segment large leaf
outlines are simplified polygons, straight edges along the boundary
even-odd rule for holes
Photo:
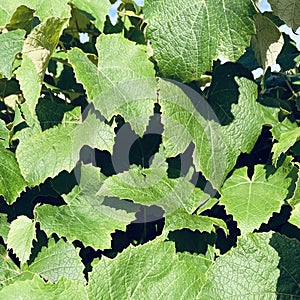
[[[93,21],[98,29],[103,32],[104,24],[105,20],[108,13],[108,9],[110,8],[111,4],[109,0],[100,0],[102,1],[92,0],[87,1],[81,0],[71,0],[70,3],[74,4],[76,7],[90,14],[94,19]]]
[[[66,300],[75,299],[86,300],[88,299],[86,291],[84,285],[78,281],[70,280],[63,277],[55,284],[45,283],[43,279],[36,275],[30,280],[20,280],[13,283],[3,288],[0,292],[0,298],[10,300],[30,300],[34,299],[45,300],[53,299]]]
[[[23,30],[14,30],[16,31],[11,31],[0,35],[0,48],[1,52],[5,53],[5,55],[1,55],[0,58],[0,73],[8,78],[10,78],[12,74],[12,65],[16,55],[22,51],[24,41],[25,31]]]
[[[68,204],[57,207],[50,205],[45,205],[36,208],[37,216],[37,221],[41,223],[41,227],[49,236],[54,232],[60,236],[65,236],[69,241],[80,240],[86,246],[90,246],[96,249],[107,249],[111,247],[111,234],[117,230],[125,230],[127,225],[136,218],[133,213],[128,213],[122,210],[117,210],[102,204],[104,197],[95,196],[97,191],[101,185],[103,180],[100,176],[99,169],[89,166],[82,166],[81,171],[80,186],[75,186],[73,190],[67,195],[63,195],[64,200]]]
[[[68,57],[70,62],[74,68],[77,80],[84,85],[90,101],[94,101],[95,106],[103,115],[106,119],[110,120],[113,115],[122,115],[126,121],[130,121],[133,129],[141,136],[144,132],[148,123],[149,117],[152,113],[156,95],[155,90],[156,82],[154,78],[154,71],[153,64],[148,61],[145,47],[140,45],[135,44],[118,35],[101,35],[98,39],[96,45],[99,54],[98,67],[94,65],[82,51],[75,48],[68,52]]]
[[[292,180],[288,176],[290,169],[283,166],[277,170],[274,174],[270,173],[272,171],[267,166],[261,165],[255,165],[253,177],[249,178],[247,174],[247,166],[236,170],[233,174],[224,184],[221,190],[222,198],[221,196],[220,203],[225,205],[226,210],[236,220],[242,233],[252,232],[253,230],[258,228],[263,222],[267,222],[272,215],[273,212],[279,212],[281,207],[288,192],[288,188]]]
[[[158,242],[154,241],[135,248],[131,246],[113,260],[103,257],[98,264],[94,266],[93,271],[90,276],[90,281],[87,289],[90,300],[105,299],[197,299],[206,280],[205,273],[210,265],[209,258],[202,255],[195,257],[189,254],[181,256],[175,253],[175,247],[173,243],[169,242]]]
[[[93,147],[112,152],[112,148],[114,143],[114,132],[113,128],[100,121],[94,113],[90,112],[85,120],[80,124],[68,122],[61,124],[56,127],[43,131],[36,130],[28,128],[22,131],[24,133],[19,137],[20,142],[17,148],[16,154],[22,174],[27,180],[29,184],[33,186],[42,183],[48,177],[54,177],[64,170],[70,171],[75,167],[76,163],[79,159],[79,152],[83,145],[89,145]]]
[[[56,0],[52,1],[42,0],[38,1],[32,0],[14,0],[13,2],[4,0],[0,0],[0,26],[5,26],[10,20],[12,16],[19,6],[24,5],[31,9],[35,10],[35,14],[43,21],[49,16],[53,16],[61,18],[66,18],[70,17],[70,6],[66,4],[69,2],[67,1]],[[25,17],[22,14],[21,17]]]
[[[0,158],[1,156],[0,165],[0,194],[4,196],[8,204],[12,204],[25,188],[27,184],[24,179],[20,172],[19,166],[13,153],[6,149],[0,144]]]
[[[8,235],[7,239],[7,243],[8,247],[12,249],[22,263],[26,262],[29,258],[31,253],[32,243],[35,238],[36,234],[35,228],[35,224],[32,220],[25,216],[18,216],[18,218],[12,221]]]
[[[31,263],[28,269],[29,272],[37,273],[45,279],[53,283],[57,282],[61,276],[73,280],[77,280],[85,283],[83,272],[84,267],[79,256],[79,250],[76,250],[71,243],[60,240],[56,243],[53,239],[50,239],[48,243],[48,247],[43,247],[41,251],[35,259],[33,263]]]
[[[217,259],[207,274],[208,282],[206,286],[203,290],[203,299],[212,299],[216,300],[231,299],[241,299],[245,300],[256,299],[276,299],[276,286],[279,275],[279,271],[277,268],[279,261],[278,253],[270,246],[271,233],[265,234],[251,234],[243,236],[239,239],[237,247]]]
[[[289,26],[295,31],[297,30],[300,25],[300,2],[297,0],[269,0],[269,2],[272,8],[273,12]]]
[[[206,0],[199,1],[187,0],[172,1],[154,0],[146,0],[144,7],[144,15],[145,19],[148,24],[146,34],[154,49],[154,57],[158,62],[160,69],[164,76],[173,76],[184,81],[198,80],[202,74],[211,69],[212,61],[220,56],[233,60],[237,60],[244,52],[245,48],[250,45],[250,37],[254,32],[254,23],[252,18],[255,12],[252,1],[226,0],[222,1]]]
[[[255,53],[258,63],[265,69],[270,66],[276,63],[276,59],[281,51],[284,44],[284,40],[282,35],[277,26],[268,18],[258,13],[255,17],[256,34],[252,37],[252,47]]]

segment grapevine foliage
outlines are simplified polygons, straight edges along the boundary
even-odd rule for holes
[[[0,1],[0,167],[0,299],[281,299],[295,299],[300,297],[300,130],[300,53],[293,41],[278,28],[285,23],[295,31],[300,27],[300,6],[296,0],[269,0],[273,12],[262,13],[253,0],[205,0],[85,1],[81,0],[63,1]],[[264,75],[257,77],[253,71],[261,66]],[[276,63],[282,68],[276,73],[270,68]]]

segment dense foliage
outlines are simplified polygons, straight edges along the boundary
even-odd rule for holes
[[[300,52],[289,36],[280,32],[279,27],[285,23],[295,31],[300,27],[300,4],[295,0],[269,0],[273,12],[262,13],[252,0],[148,0],[142,1],[76,0],[66,1],[0,0],[0,107],[0,299],[300,299],[300,128]],[[263,75],[257,79],[253,70],[263,68]],[[281,66],[280,72],[270,71],[275,62]]]

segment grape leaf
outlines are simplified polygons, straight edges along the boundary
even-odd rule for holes
[[[53,283],[57,282],[61,276],[63,276],[71,280],[77,280],[85,284],[85,281],[83,273],[84,267],[78,254],[79,250],[76,250],[72,244],[68,242],[64,242],[62,239],[55,243],[54,239],[50,239],[48,243],[48,247],[43,247],[41,251],[35,259],[33,263],[31,263],[27,270],[27,271],[39,274],[41,276],[45,279]]]
[[[130,121],[132,128],[141,136],[144,132],[149,120],[149,116],[152,115],[154,103],[156,99],[156,84],[153,64],[148,61],[145,47],[140,45],[135,44],[118,35],[101,35],[98,39],[96,45],[99,56],[98,66],[95,66],[81,50],[74,48],[68,52],[69,61],[74,68],[75,74],[78,81],[83,84],[86,90],[89,100],[94,102],[95,106],[107,120],[111,119],[113,115],[122,115],[126,121]]]
[[[269,0],[269,2],[275,15],[276,15],[295,31],[297,30],[300,25],[300,4],[298,0]]]
[[[23,55],[21,66],[16,73],[16,78],[18,79],[23,95],[26,100],[22,107],[23,109],[26,104],[30,115],[25,115],[26,120],[28,125],[34,125],[36,117],[35,112],[35,108],[39,98],[42,85],[39,80],[39,77],[34,64],[31,60],[27,55]],[[22,109],[23,113],[26,111]]]
[[[24,5],[21,5],[16,9],[11,18],[8,24],[6,24],[6,27],[9,31],[19,29],[24,29],[28,35],[32,29],[33,25],[34,10],[31,9]]]
[[[256,34],[252,38],[251,43],[252,41],[252,47],[255,53],[258,62],[265,70],[272,65],[276,63],[276,60],[281,51],[284,44],[284,40],[282,35],[277,26],[268,18],[258,13],[255,17]]]
[[[294,206],[293,210],[292,210],[290,218],[289,218],[288,222],[298,227],[299,229],[300,227],[300,202],[295,205]]]
[[[236,160],[241,151],[246,152],[251,151],[260,133],[263,122],[264,122],[260,106],[256,101],[257,93],[257,88],[254,83],[244,78],[236,78],[239,88],[240,95],[237,104],[232,105],[231,112],[234,117],[233,121],[226,126],[220,126],[218,119],[205,100],[200,96],[180,85],[181,89],[170,82],[164,81],[159,81],[159,86],[160,90],[159,101],[162,113],[162,123],[164,124],[163,143],[167,157],[174,157],[179,154],[184,152],[191,142],[195,143],[195,147],[193,155],[193,160],[197,171],[201,171],[206,178],[212,183],[215,188],[220,188],[226,176],[236,163]]]
[[[135,248],[131,246],[125,250],[114,259],[110,259],[103,257],[94,267],[90,277],[90,281],[87,288],[89,299],[94,300],[101,298],[110,299],[199,299],[198,295],[201,293],[201,289],[206,280],[205,273],[212,262],[208,258],[202,255],[195,257],[189,254],[180,256],[176,254],[174,244],[170,242],[160,242],[154,241]],[[121,274],[119,270],[123,270]]]
[[[38,1],[32,0],[14,0],[13,2],[4,0],[0,0],[0,26],[5,26],[10,20],[12,16],[15,12],[19,6],[24,5],[31,9],[35,10],[35,15],[39,17],[41,21],[43,21],[50,16],[54,16],[60,18],[66,18],[70,17],[70,6],[66,5],[68,1],[55,0],[51,1],[43,0]],[[24,17],[24,15],[21,16]]]
[[[189,180],[192,175],[190,171],[185,177],[175,178],[168,178],[165,164],[160,164],[161,157],[160,156],[164,154],[160,151],[155,156],[150,168],[142,168],[134,167],[129,170],[107,178],[99,190],[97,194],[103,196],[118,197],[122,199],[131,199],[135,203],[141,204],[149,206],[154,205],[161,206],[165,211],[167,216],[179,209],[181,209],[190,214],[195,211],[199,205],[209,199],[209,195],[193,185]]]
[[[94,22],[96,27],[102,32],[104,27],[105,20],[108,13],[108,9],[110,8],[111,4],[109,0],[100,0],[102,1],[92,0],[87,1],[81,0],[71,0],[70,3],[74,4],[77,8],[86,12],[90,14],[95,18],[93,21]]]
[[[8,248],[11,248],[20,260],[22,264],[29,259],[31,253],[32,243],[36,237],[35,224],[32,220],[27,217],[22,215],[17,217],[14,221],[12,221],[10,225],[10,229],[8,234],[7,241]]]
[[[165,221],[164,232],[166,232],[183,229],[183,228],[187,228],[193,231],[198,230],[201,232],[210,232],[215,231],[215,226],[222,228],[228,234],[227,225],[223,220],[206,216],[198,215],[193,215],[189,214],[183,210],[177,210],[177,211],[168,216]]]
[[[271,169],[267,166],[261,165],[255,165],[253,177],[249,178],[247,174],[247,167],[245,167],[235,170],[231,177],[226,180],[221,190],[221,194],[220,203],[224,205],[228,213],[233,215],[233,217],[237,222],[242,234],[253,231],[253,230],[259,228],[262,222],[267,222],[272,215],[273,212],[279,212],[281,207],[288,192],[288,188],[292,180],[288,176],[290,168],[283,166],[277,170],[274,174],[270,174]]]
[[[16,154],[22,174],[27,180],[30,186],[34,186],[43,182],[48,177],[54,177],[64,170],[70,171],[75,167],[76,163],[79,159],[79,152],[83,145],[87,145],[112,152],[112,148],[114,143],[114,132],[113,128],[100,121],[93,112],[89,112],[87,118],[80,124],[75,124],[68,122],[49,129],[42,132],[38,130],[34,130],[28,129],[22,130],[23,134],[19,138],[20,142],[16,150]]]
[[[212,299],[216,300],[231,299],[241,299],[245,300],[256,299],[276,299],[276,286],[279,275],[279,271],[277,268],[279,261],[278,253],[270,245],[271,233],[266,233],[262,234],[250,234],[242,236],[238,241],[237,247],[233,249],[217,259],[210,269],[207,275],[208,279],[208,283],[203,289],[203,299]]]
[[[40,224],[42,229],[50,236],[53,232],[60,236],[65,236],[69,241],[80,240],[86,247],[90,246],[96,249],[107,249],[111,247],[111,235],[116,229],[125,230],[127,225],[135,219],[134,213],[128,213],[122,210],[117,210],[108,206],[102,205],[103,197],[95,196],[96,192],[102,184],[103,180],[100,176],[99,169],[89,166],[82,166],[81,171],[80,186],[75,186],[71,192],[67,195],[63,195],[64,200],[68,204],[57,207],[50,205],[44,205],[36,208],[37,220]]]
[[[9,147],[10,133],[8,129],[7,128],[5,121],[1,120],[0,121],[0,143],[6,148],[8,148]]]
[[[1,52],[5,52],[5,55],[1,55],[0,58],[0,73],[10,79],[12,74],[12,65],[16,55],[22,51],[24,41],[24,37],[26,32],[23,30],[18,29],[18,30],[11,31],[6,33],[2,33],[0,36],[0,48]]]
[[[6,250],[3,245],[0,245],[0,291],[3,286],[4,286],[9,284],[21,275],[21,271],[14,262],[9,256]]]
[[[0,237],[2,237],[4,242],[6,243],[7,242],[7,238],[9,230],[9,226],[11,225],[7,222],[7,215],[2,213],[0,213]]]
[[[192,0],[167,1],[159,0],[146,0],[143,11],[145,20],[148,24],[146,30],[146,36],[151,42],[154,52],[154,57],[158,62],[160,70],[164,76],[172,76],[185,81],[199,80],[200,76],[211,69],[212,61],[220,56],[232,60],[236,60],[243,54],[245,49],[250,43],[250,35],[255,33],[253,18],[255,11],[253,4],[250,0],[241,1],[237,0],[226,0],[222,1],[206,0],[196,2]]]
[[[0,166],[0,194],[4,196],[8,204],[12,204],[25,188],[27,184],[20,172],[20,170],[16,159],[13,153],[8,150],[4,148],[2,144],[0,144],[0,155],[1,159]]]
[[[300,128],[296,126],[296,128],[290,130],[286,132],[281,133],[279,139],[278,143],[275,143],[272,148],[273,155],[272,159],[274,164],[277,164],[277,162],[281,154],[287,152],[289,148],[293,146],[297,141],[300,137]]]
[[[55,284],[45,283],[43,279],[36,275],[30,280],[19,280],[3,288],[0,292],[0,298],[10,300],[29,300],[36,299],[43,300],[56,299],[63,300],[78,299],[83,300],[88,299],[86,291],[84,285],[78,281],[70,280],[63,277]]]
[[[66,25],[66,19],[62,19],[55,17],[49,17],[43,22],[34,28],[32,32],[28,35],[24,43],[23,49],[22,53],[28,57],[34,64],[39,77],[39,81],[42,83],[46,69],[48,65],[50,58],[56,47],[59,41],[59,38],[63,30]]]

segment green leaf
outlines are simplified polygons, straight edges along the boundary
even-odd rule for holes
[[[290,218],[289,218],[288,222],[298,227],[299,229],[300,227],[300,202],[295,205],[294,206],[293,210],[292,210]]]
[[[34,10],[31,9],[24,5],[20,5],[13,14],[9,22],[6,26],[6,27],[9,31],[18,29],[22,29],[26,30],[26,34],[30,32],[33,26],[33,24]]]
[[[4,242],[7,243],[7,238],[9,230],[9,226],[11,225],[7,222],[7,215],[5,214],[0,213],[0,235],[3,239]]]
[[[253,231],[253,230],[258,228],[263,222],[267,222],[272,215],[273,212],[279,212],[284,200],[288,193],[288,188],[292,180],[286,176],[288,176],[290,168],[283,166],[276,170],[275,174],[269,173],[273,171],[268,166],[260,165],[255,165],[253,177],[249,178],[247,174],[247,167],[237,169],[225,183],[221,190],[222,197],[220,199],[220,203],[224,205],[228,214],[232,214],[234,218],[237,222],[242,234]]]
[[[216,300],[231,299],[241,299],[245,300],[256,299],[277,299],[276,294],[276,286],[279,275],[279,271],[277,268],[279,261],[278,253],[270,246],[271,233],[265,233],[263,234],[249,234],[241,237],[238,241],[237,247],[233,249],[217,259],[207,274],[208,282],[203,291],[203,299],[212,299]]]
[[[84,285],[78,281],[70,280],[63,277],[59,279],[59,280],[56,284],[46,283],[39,276],[35,275],[31,280],[27,280],[17,281],[3,288],[0,292],[0,298],[10,300],[29,300],[36,299],[43,300],[56,299],[63,300],[78,299],[83,300],[88,299]]]
[[[94,17],[94,21],[93,21],[96,27],[102,32],[104,27],[105,20],[108,13],[108,9],[112,6],[109,0],[100,0],[102,1],[92,0],[87,1],[81,0],[71,0],[70,3],[74,4],[77,8],[86,12],[90,14]]]
[[[9,130],[8,130],[5,122],[1,119],[0,122],[0,143],[6,148],[10,147],[9,146],[9,141],[10,137]]]
[[[284,40],[282,35],[277,26],[268,18],[258,13],[255,17],[256,34],[252,38],[252,47],[255,53],[258,62],[263,68],[265,70],[272,65],[276,63],[276,60],[281,51],[284,44]]]
[[[287,152],[289,148],[293,146],[299,139],[300,135],[300,128],[297,127],[286,132],[283,132],[280,136],[278,143],[275,143],[272,148],[273,156],[272,158],[273,164],[277,164],[277,162],[281,154]]]
[[[192,175],[190,171],[187,176],[173,179],[167,177],[167,172],[164,164],[160,165],[158,157],[163,153],[159,152],[155,156],[154,160],[150,168],[141,169],[136,167],[124,172],[107,178],[99,190],[97,194],[103,196],[118,197],[122,199],[130,199],[135,203],[141,204],[149,206],[154,205],[161,206],[165,211],[167,216],[177,210],[181,209],[190,214],[196,210],[199,205],[209,199],[209,195],[193,185],[189,180]]]
[[[90,300],[99,299],[100,294],[103,299],[197,299],[206,280],[205,273],[212,262],[208,258],[201,255],[197,256],[193,256],[188,254],[180,256],[176,254],[174,244],[170,242],[158,242],[154,241],[135,248],[131,246],[125,250],[114,259],[109,259],[103,256],[98,264],[94,266],[87,289]]]
[[[300,25],[300,4],[298,0],[269,0],[269,2],[275,15],[276,15],[295,31],[297,30]]]
[[[8,204],[12,204],[25,188],[27,184],[22,176],[20,172],[19,166],[15,157],[13,153],[6,149],[0,144],[0,158],[1,156],[0,165],[0,194],[3,195],[5,199]]]
[[[253,4],[250,0],[241,1],[237,0],[227,0],[221,1],[207,0],[195,2],[192,0],[169,1],[155,0],[146,0],[143,11],[145,20],[148,24],[146,31],[146,37],[149,39],[154,50],[154,57],[157,61],[161,71],[164,76],[171,76],[185,81],[199,80],[200,76],[211,69],[212,61],[220,56],[232,60],[236,60],[243,54],[245,49],[250,43],[250,36],[255,32],[253,18],[255,11]]]
[[[34,122],[32,122],[36,117],[35,112],[35,108],[39,98],[42,85],[39,78],[35,65],[30,58],[27,57],[27,55],[23,55],[21,66],[16,73],[16,77],[19,81],[20,87],[26,100],[22,107],[26,105],[30,114],[29,116],[25,114],[26,121],[32,126]],[[23,111],[24,113],[24,108]]]
[[[71,192],[67,195],[63,195],[64,200],[68,204],[57,207],[50,205],[45,205],[36,208],[37,220],[41,224],[41,228],[49,235],[54,232],[60,236],[65,236],[69,241],[80,240],[86,247],[90,246],[96,249],[107,249],[111,247],[111,234],[117,230],[125,230],[127,225],[135,219],[134,214],[112,208],[102,204],[104,198],[95,195],[103,181],[100,175],[99,169],[89,166],[81,166],[81,173],[80,186],[75,186]]]
[[[101,150],[106,150],[112,152],[112,148],[114,143],[114,129],[98,119],[94,113],[89,112],[87,118],[80,124],[67,122],[56,127],[46,130],[42,132],[38,130],[28,129],[21,130],[22,135],[19,138],[20,142],[16,151],[16,155],[23,175],[31,186],[37,185],[43,182],[48,177],[54,177],[64,170],[70,171],[75,167],[76,163],[79,159],[79,152],[83,145],[88,145],[92,147],[96,147]]]
[[[8,234],[7,241],[8,248],[12,249],[22,263],[26,262],[29,258],[31,253],[32,243],[35,238],[36,238],[35,233],[36,233],[35,228],[35,224],[32,220],[27,217],[22,215],[17,217],[10,225],[10,229]]]
[[[9,23],[12,16],[16,11],[19,6],[24,5],[31,9],[35,10],[35,15],[39,17],[41,21],[43,21],[50,16],[54,16],[58,18],[70,18],[70,7],[71,6],[67,5],[68,1],[55,0],[51,1],[43,0],[38,1],[32,0],[14,0],[13,2],[9,2],[5,0],[0,0],[0,26],[4,26]],[[27,16],[21,15],[22,19]]]
[[[99,55],[98,66],[95,66],[81,50],[74,48],[68,52],[68,57],[70,62],[73,66],[77,80],[84,85],[90,102],[93,101],[95,106],[108,121],[115,115],[121,114],[126,121],[130,122],[133,129],[141,136],[144,132],[148,123],[150,116],[153,112],[154,103],[156,99],[156,82],[153,64],[148,61],[145,47],[140,45],[135,44],[118,35],[101,35],[98,39],[96,45]]]
[[[0,289],[1,291],[2,287],[7,285],[18,278],[21,274],[20,270],[14,262],[9,256],[7,251],[6,250],[3,245],[0,245]]]
[[[34,64],[39,77],[40,84],[43,81],[45,72],[49,62],[50,58],[56,47],[59,41],[59,38],[63,30],[66,25],[66,19],[61,19],[57,17],[49,17],[43,22],[34,28],[32,32],[28,35],[24,43],[23,49],[22,53],[28,57]]]
[[[1,55],[0,58],[0,73],[9,79],[11,78],[12,74],[12,65],[14,61],[16,54],[20,53],[22,50],[23,45],[24,41],[24,37],[26,32],[23,30],[18,29],[18,30],[11,31],[6,33],[2,33],[0,36],[0,51],[4,53],[5,53],[5,55]]]
[[[50,239],[48,243],[48,247],[43,247],[41,251],[35,259],[33,263],[31,263],[27,270],[27,271],[39,274],[41,276],[45,279],[53,283],[57,282],[61,276],[63,276],[71,280],[77,280],[83,283],[86,281],[83,274],[84,267],[79,256],[79,250],[76,250],[71,243],[60,240],[56,243],[55,243],[54,239]]]
[[[227,225],[223,220],[206,216],[198,215],[191,215],[187,213],[183,210],[178,210],[170,215],[165,221],[164,232],[166,232],[183,229],[185,228],[189,229],[193,231],[199,230],[201,232],[205,232],[203,231],[210,232],[215,231],[215,226],[222,228],[228,234]]]
[[[215,188],[220,188],[229,171],[233,168],[240,153],[251,151],[260,133],[262,125],[264,121],[260,105],[256,102],[257,94],[257,88],[254,83],[244,78],[236,78],[239,88],[239,96],[238,103],[232,105],[231,112],[234,118],[231,123],[226,126],[220,126],[218,119],[205,100],[199,95],[183,86],[181,89],[170,82],[164,81],[159,81],[160,94],[159,98],[162,114],[162,123],[164,124],[163,143],[167,157],[174,157],[186,150],[189,145],[193,142],[195,146],[193,156],[193,160],[197,171],[201,171],[206,178],[212,183]],[[190,100],[194,98],[195,104]]]

